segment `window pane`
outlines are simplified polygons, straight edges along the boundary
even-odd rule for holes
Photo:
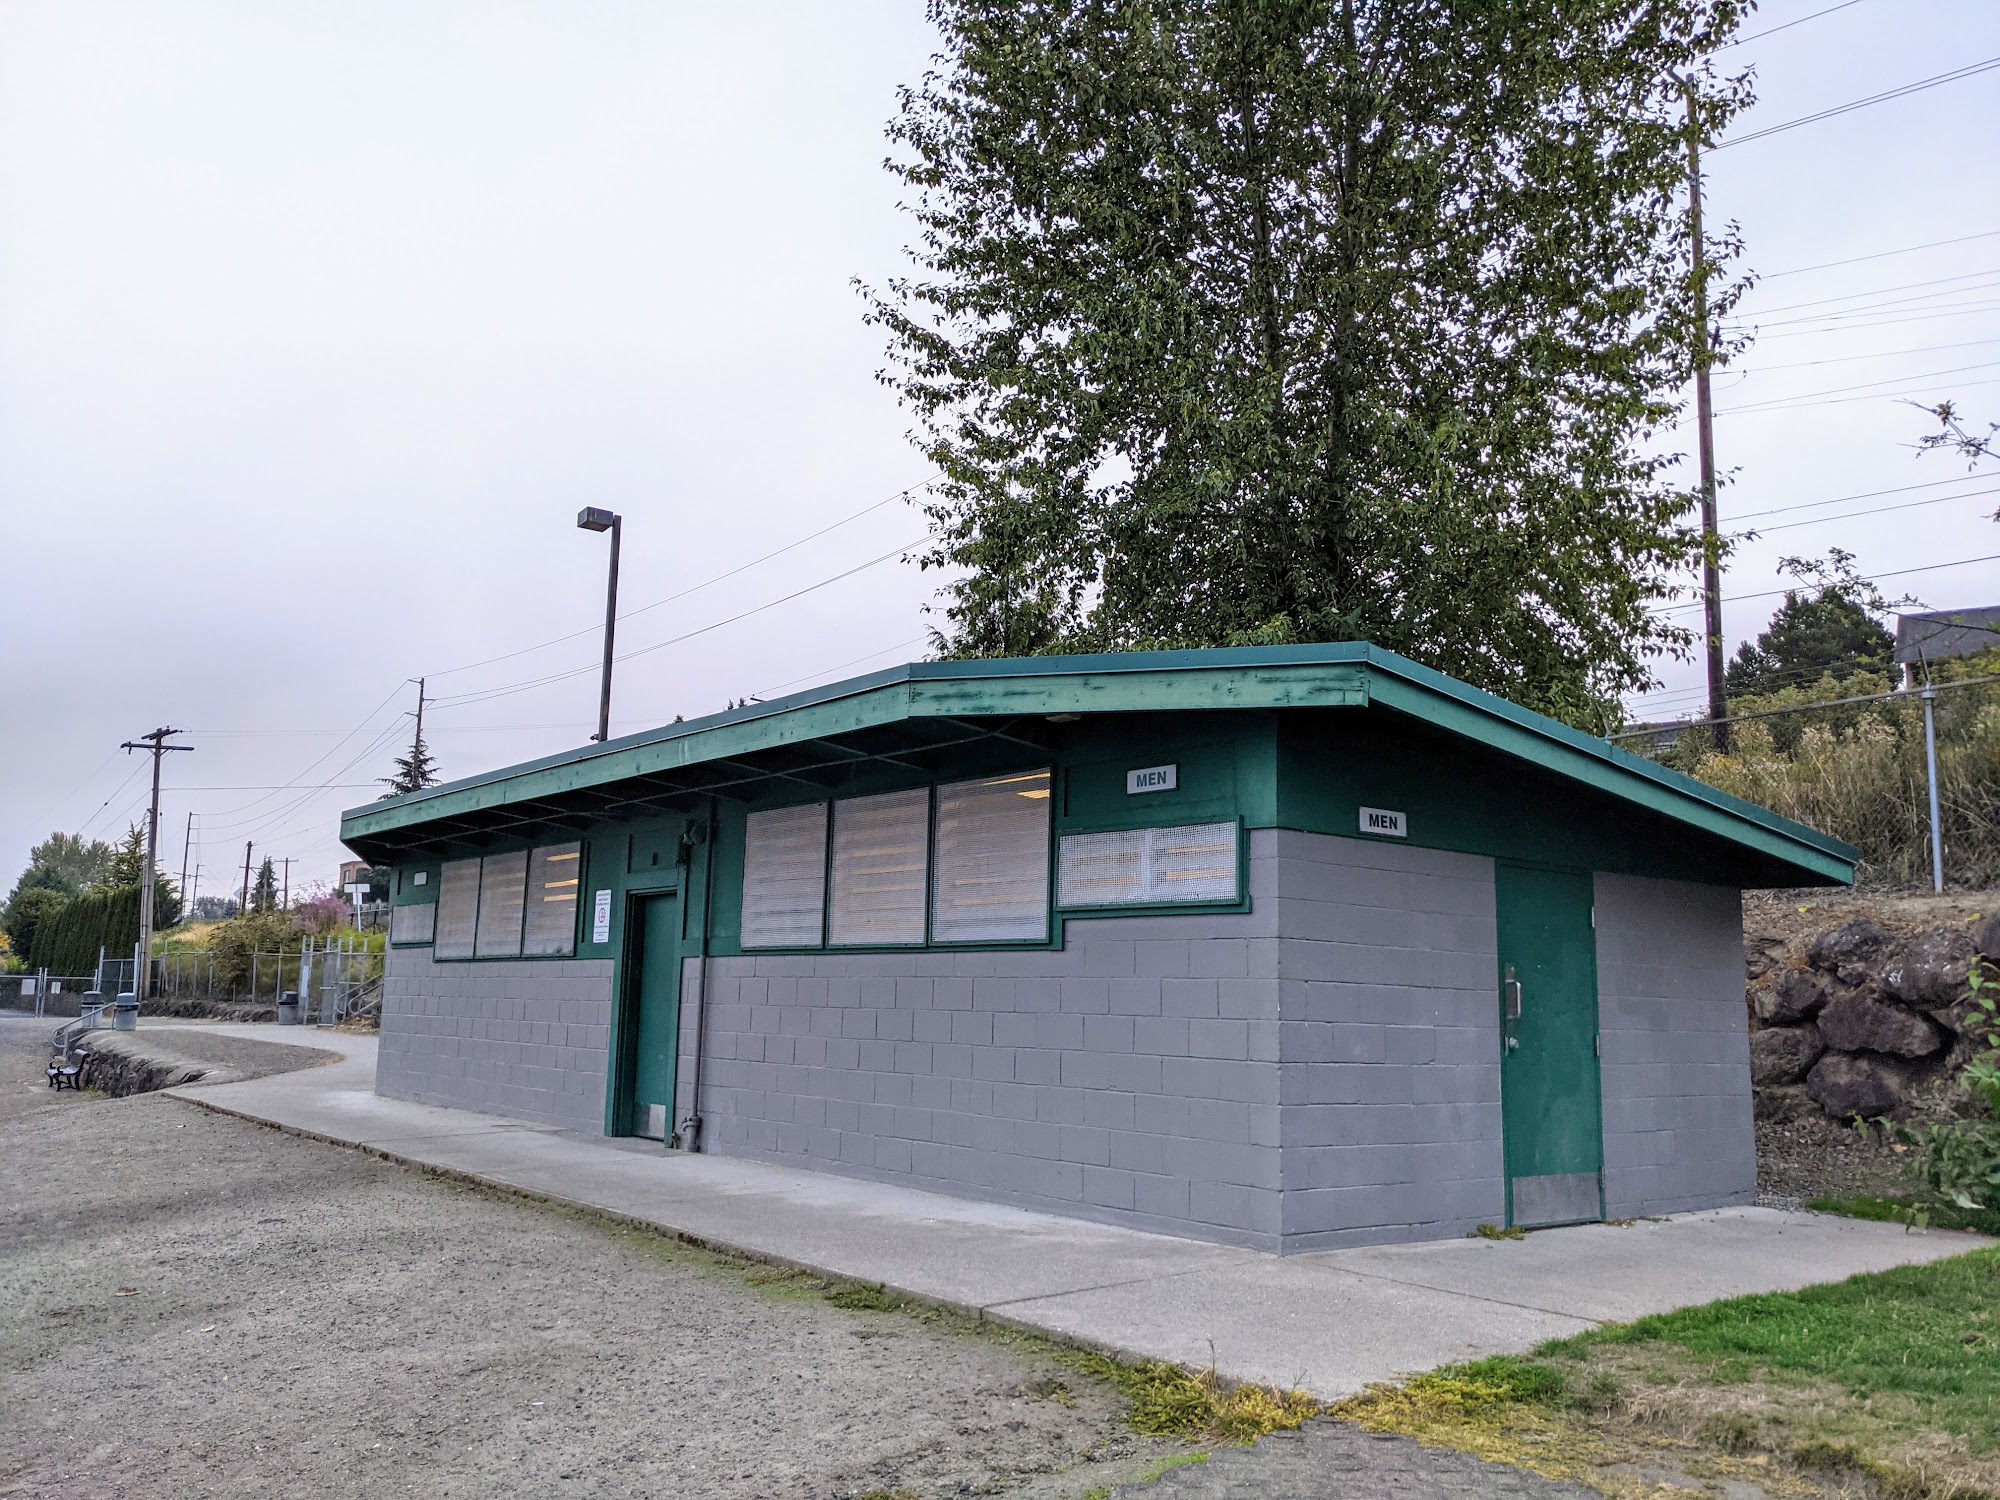
[[[1060,840],[1058,863],[1059,905],[1068,908],[1236,901],[1238,894],[1238,827],[1233,821],[1066,836]]]
[[[533,849],[529,865],[523,954],[531,955],[568,955],[574,952],[578,895],[580,884],[580,842]]]
[[[526,882],[527,850],[488,856],[483,860],[477,933],[476,956],[481,958],[518,957],[521,951],[522,917]]]
[[[441,871],[433,957],[455,959],[473,957],[480,876],[480,859],[445,862]]]
[[[390,942],[400,945],[432,943],[437,907],[433,904],[399,906],[392,908]]]
[[[919,945],[924,942],[930,793],[923,789],[836,801],[833,805],[830,940],[835,945]]]
[[[817,804],[752,813],[747,818],[741,929],[743,947],[819,946],[823,939],[827,804]]]
[[[942,786],[937,789],[933,939],[938,942],[1039,941],[1048,936],[1048,853],[1051,777],[1047,769]]]

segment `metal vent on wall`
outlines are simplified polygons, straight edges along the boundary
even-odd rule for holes
[[[1071,835],[1061,838],[1058,859],[1058,904],[1066,909],[1224,902],[1238,899],[1238,825],[1232,821]]]
[[[440,880],[433,954],[439,959],[460,959],[473,957],[480,881],[480,859],[474,858],[443,863]]]
[[[930,791],[921,789],[842,800],[834,803],[829,940],[834,945],[921,945],[925,940]]]
[[[938,786],[936,791],[935,886],[931,937],[938,942],[1043,941],[1048,937],[1048,859],[1051,798],[1051,772],[1043,770]]]
[[[399,945],[419,945],[433,942],[437,907],[433,904],[399,906],[392,908],[390,924],[390,942]]]

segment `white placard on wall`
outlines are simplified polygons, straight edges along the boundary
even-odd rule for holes
[[[591,942],[598,944],[608,943],[610,936],[612,893],[609,889],[595,891]]]

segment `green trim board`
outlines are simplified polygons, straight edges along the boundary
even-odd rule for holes
[[[1768,885],[1850,883],[1857,851],[1828,837],[1366,643],[911,664],[760,705],[627,737],[352,810],[343,817],[342,840],[371,859],[487,844],[530,828],[571,827],[657,811],[707,795],[751,802],[786,784],[804,801],[846,787],[857,772],[921,767],[928,775],[1007,751],[1050,756],[1097,715],[1172,716],[1184,721],[1212,714],[1267,713],[1282,721],[1302,710],[1373,709],[1398,714],[1740,851]]]

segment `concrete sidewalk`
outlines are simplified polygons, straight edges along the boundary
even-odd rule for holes
[[[289,1028],[153,1023],[146,1030],[212,1030],[337,1051],[331,1064],[242,1082],[170,1090],[189,1102],[402,1161],[616,1215],[751,1255],[867,1282],[1119,1353],[1217,1369],[1229,1378],[1297,1386],[1334,1400],[1368,1384],[1459,1360],[1526,1350],[1545,1339],[1727,1296],[1788,1289],[1957,1254],[1995,1242],[1977,1237],[1760,1208],[1731,1209],[1622,1226],[1596,1225],[1539,1232],[1518,1241],[1470,1240],[1344,1250],[1283,1258],[757,1162],[665,1152],[657,1143],[593,1139],[481,1114],[385,1099],[374,1094],[375,1038]]]

